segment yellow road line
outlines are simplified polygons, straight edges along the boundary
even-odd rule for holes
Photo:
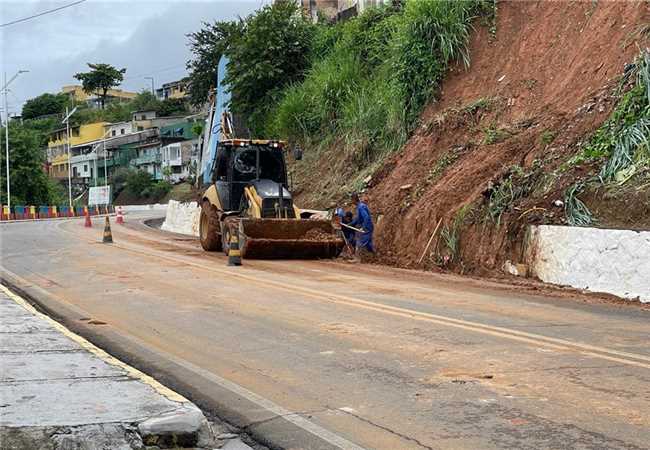
[[[324,293],[311,288],[296,286],[288,286],[282,283],[268,279],[261,280],[256,276],[240,273],[246,269],[242,267],[231,269],[209,266],[192,261],[184,257],[172,256],[164,252],[144,248],[131,244],[115,243],[111,246],[147,256],[163,259],[173,262],[180,262],[194,267],[247,281],[253,284],[266,288],[271,287],[294,294],[299,293],[313,298],[375,311],[387,314],[419,320],[481,333],[557,350],[571,350],[587,355],[607,360],[650,369],[650,357],[567,340],[490,325],[435,314],[416,311],[338,294]],[[61,229],[68,233],[74,233]]]
[[[189,403],[189,400],[172,390],[161,384],[153,378],[126,364],[91,343],[82,337],[74,333],[48,316],[40,312],[22,298],[11,291],[3,285],[0,285],[0,289],[11,299],[20,306],[24,308],[34,315],[46,321],[58,331],[76,343],[108,364],[115,366],[125,371],[129,377],[136,379],[150,386],[157,392],[172,401],[183,403]],[[12,273],[12,276],[25,285],[30,285],[31,283]]]

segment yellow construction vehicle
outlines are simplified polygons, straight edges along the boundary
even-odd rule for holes
[[[345,243],[336,233],[330,220],[313,218],[294,204],[292,196],[287,188],[288,184],[285,155],[286,144],[282,141],[239,139],[226,139],[218,142],[211,170],[211,183],[201,196],[200,241],[203,248],[209,251],[223,251],[228,254],[233,233],[237,233],[242,258],[326,258],[337,257]]]

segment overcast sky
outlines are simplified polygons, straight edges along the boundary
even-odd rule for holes
[[[199,29],[202,21],[225,20],[247,15],[270,0],[87,0],[80,4],[24,22],[0,28],[1,38],[0,76],[5,70],[10,78],[20,69],[30,70],[11,83],[8,101],[12,115],[20,110],[24,101],[45,92],[58,92],[63,85],[76,83],[73,74],[87,69],[86,62],[108,63],[120,68],[127,68],[122,88],[138,92],[150,88],[151,81],[143,77],[154,76],[156,88],[165,82],[176,80],[186,75],[185,63],[189,57],[186,34]],[[0,0],[0,23],[6,23],[74,2],[76,0]]]

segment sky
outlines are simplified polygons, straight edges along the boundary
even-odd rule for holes
[[[19,70],[29,70],[11,83],[8,96],[9,110],[12,115],[19,113],[25,101],[46,92],[56,93],[65,85],[79,83],[72,77],[75,73],[88,70],[86,63],[108,63],[127,70],[121,88],[137,92],[151,88],[151,81],[143,77],[154,77],[156,89],[163,83],[176,80],[186,75],[185,64],[190,57],[186,34],[200,29],[202,22],[233,19],[252,12],[270,0],[87,0],[83,3],[20,23],[0,28],[0,77],[6,72],[9,79]],[[0,23],[5,23],[69,4],[76,0],[0,0]]]

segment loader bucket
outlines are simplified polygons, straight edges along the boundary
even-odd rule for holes
[[[331,258],[338,256],[344,245],[343,239],[336,235],[331,222],[324,220],[274,219],[245,219],[241,220],[240,237],[240,247],[242,257],[250,259],[298,259]]]

